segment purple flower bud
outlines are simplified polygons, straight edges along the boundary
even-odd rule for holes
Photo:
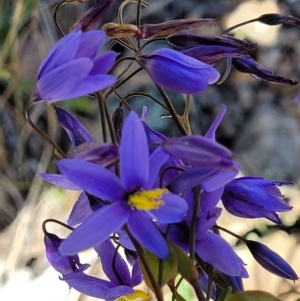
[[[84,143],[87,142],[91,142],[93,141],[89,133],[85,127],[78,121],[78,119],[66,110],[59,107],[56,107],[57,120],[67,133],[74,147]]]
[[[174,50],[164,48],[157,50],[147,55],[141,55],[138,59],[139,64],[147,71],[154,83],[165,88],[178,93],[195,94],[206,89],[207,85],[215,83],[219,79],[220,73],[211,66],[208,65]]]
[[[265,179],[258,177],[242,177],[236,179],[225,185],[224,193],[221,199],[227,211],[234,215],[245,218],[255,218],[264,217],[276,223],[280,224],[281,222],[276,212],[282,212],[291,210],[293,208],[284,201],[280,191],[277,186],[292,184],[289,182],[283,182]]]
[[[111,85],[117,80],[114,76],[106,74],[113,64],[117,55],[114,51],[109,51],[97,57],[98,49],[104,42],[105,36],[102,31],[91,31],[84,33],[77,28],[61,39],[52,49],[42,63],[38,72],[37,81],[33,95],[33,102],[44,100],[48,102],[53,102],[61,100],[77,98],[94,92],[102,90]]]
[[[76,28],[79,25],[84,33],[85,32],[93,29],[100,24],[103,19],[108,12],[111,7],[115,4],[116,0],[98,0],[91,8],[82,15],[79,19],[71,28],[72,29]]]
[[[244,73],[248,73],[252,76],[256,78],[261,80],[279,84],[288,84],[292,86],[297,85],[299,81],[284,78],[284,77],[277,76],[273,74],[273,73],[262,66],[249,56],[245,58],[233,58],[232,61],[232,65],[240,72]]]
[[[49,262],[53,267],[56,270],[63,275],[70,274],[76,272],[81,272],[87,269],[91,265],[87,264],[82,264],[80,263],[78,255],[66,256],[60,254],[58,250],[60,245],[64,240],[55,235],[56,234],[47,233],[44,238],[44,242],[46,249],[46,256]]]
[[[210,64],[211,64],[223,58],[230,57],[242,57],[249,56],[240,50],[236,48],[227,46],[212,46],[202,45],[196,47],[190,48],[181,52],[184,54],[190,56],[205,63]]]
[[[279,14],[272,13],[274,14],[265,14],[259,17],[257,20],[262,23],[269,25],[273,25],[286,24],[292,25],[300,27],[300,20],[297,18],[292,16]]]
[[[206,18],[208,19],[179,19],[168,21],[162,23],[156,24],[144,24],[140,27],[140,31],[139,35],[140,39],[147,39],[159,36],[164,36],[172,34],[177,32],[194,28],[198,28],[206,25],[215,24],[217,23],[217,19],[212,19]]]
[[[276,253],[270,249],[266,246],[258,242],[247,240],[246,244],[256,261],[264,268],[270,272],[280,277],[292,280],[297,280],[299,279],[297,275],[290,265],[282,258]]]
[[[244,40],[240,40],[230,36],[224,35],[220,37],[211,36],[205,35],[199,35],[182,33],[178,33],[167,37],[167,42],[176,47],[186,48],[190,48],[200,46],[219,46],[233,48],[242,51],[247,51],[255,49],[257,45]]]

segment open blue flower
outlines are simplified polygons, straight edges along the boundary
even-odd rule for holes
[[[53,47],[44,60],[39,68],[35,90],[33,96],[33,101],[37,102],[43,100],[51,102],[79,97],[104,89],[112,84],[116,81],[116,77],[111,75],[106,74],[114,63],[117,54],[113,51],[109,51],[99,56],[97,54],[100,47],[103,43],[106,35],[101,31],[94,31],[84,32],[77,28],[64,37]]]
[[[65,159],[58,162],[58,166],[62,174],[75,184],[80,187],[88,193],[108,202],[108,204],[96,211],[81,224],[62,244],[60,248],[61,253],[67,255],[75,254],[100,243],[107,239],[109,235],[121,229],[123,225],[127,224],[128,228],[134,237],[147,249],[163,260],[168,256],[168,248],[167,243],[151,219],[166,223],[181,221],[186,213],[187,205],[183,199],[176,195],[169,193],[167,189],[153,189],[153,184],[157,177],[162,164],[168,159],[168,155],[162,152],[159,148],[149,157],[147,138],[142,123],[136,113],[131,112],[124,124],[121,141],[120,152],[120,179],[112,172],[99,165],[81,160]]]
[[[191,57],[177,51],[165,48],[163,49],[159,49],[149,54],[141,55],[138,59],[139,64],[146,70],[153,81],[158,85],[175,92],[190,94],[195,94],[206,89],[209,84],[213,84],[218,80],[220,75],[219,72],[210,65],[201,62]]]

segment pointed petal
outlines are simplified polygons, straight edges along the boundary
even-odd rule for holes
[[[164,152],[161,147],[157,147],[150,157],[149,162],[149,177],[147,183],[142,187],[146,190],[153,188],[153,186],[155,182],[157,179],[160,169],[164,163],[168,160],[169,156],[169,155]]]
[[[55,110],[57,115],[57,119],[60,124],[64,129],[68,135],[74,147],[86,142],[92,142],[93,140],[86,128],[80,123],[78,119],[66,110],[62,108],[58,107],[57,106]]]
[[[226,242],[223,238],[216,234],[211,232],[207,232],[207,238],[196,241],[196,251],[199,256],[206,262],[210,264],[222,272],[228,275],[235,276],[239,276],[241,273],[241,266],[237,256],[230,245]]]
[[[73,60],[75,56],[77,50],[79,46],[80,40],[82,33],[75,30],[70,33],[58,41],[54,47],[50,51],[43,61],[39,68],[38,75],[38,79],[45,74],[50,71]]]
[[[169,253],[167,243],[154,224],[147,216],[142,213],[138,211],[134,211],[131,215],[128,221],[128,227],[132,234],[135,238],[141,245],[161,259],[166,259]]]
[[[83,294],[97,298],[99,298],[103,299],[108,289],[112,287],[112,285],[110,282],[91,276],[87,275],[83,273],[73,273],[71,274],[65,275],[61,278],[68,283],[70,287],[72,287]]]
[[[56,163],[58,164],[59,169],[64,176],[68,178],[71,182],[80,187],[87,192],[102,199],[110,201],[123,200],[126,192],[122,186],[120,180],[113,173],[99,165],[81,160],[69,159],[64,159]]]
[[[106,292],[105,297],[104,299],[107,301],[114,301],[119,297],[126,295],[129,295],[134,293],[135,291],[131,287],[124,285],[120,285],[116,287],[114,287],[110,289]],[[128,298],[124,299],[127,300],[127,299]],[[129,298],[128,300],[130,300]]]
[[[130,286],[133,287],[137,286],[138,285],[143,281],[143,277],[140,269],[139,262],[138,260],[135,260],[135,262],[132,268],[132,278],[130,282]]]
[[[79,186],[76,185],[72,182],[66,177],[64,175],[56,174],[39,173],[38,175],[46,181],[52,184],[68,189],[77,191],[82,190]]]
[[[152,213],[159,222],[172,223],[173,223],[181,221],[186,214],[188,206],[187,205],[186,201],[182,198],[176,195],[171,193],[166,193],[168,194],[163,194],[162,198],[164,202],[164,205],[160,206],[157,210],[151,210],[151,215]]]
[[[89,216],[93,213],[92,209],[91,209],[87,195],[83,192],[82,191],[72,210],[70,214],[69,218],[67,222],[68,225],[73,226],[80,224]]]
[[[117,56],[119,54],[113,51],[108,51],[103,54],[95,59],[93,60],[94,65],[90,73],[90,75],[94,75],[103,73],[107,73],[112,66],[115,61]]]
[[[35,94],[38,99],[36,100],[55,101],[66,99],[69,99],[86,95],[77,88],[78,83],[86,77],[93,66],[93,64],[91,60],[87,58],[78,58],[80,59],[73,60],[58,67],[52,70],[40,78],[37,83],[36,88]],[[65,82],[68,81],[68,84]]]
[[[224,187],[221,187],[211,192],[209,192],[203,191],[201,194],[201,203],[200,201],[201,214],[205,215],[211,210],[215,207],[220,200],[224,190]]]
[[[76,254],[82,251],[95,246],[99,244],[105,240],[113,233],[117,231],[125,224],[129,217],[131,212],[129,207],[125,205],[120,202],[113,203],[102,208],[95,212],[81,224],[78,228],[74,230],[64,242],[60,245],[59,251],[64,255],[69,255]]]
[[[122,133],[121,143],[120,150],[120,165],[121,179],[124,186],[128,192],[132,192],[142,187],[146,182],[148,178],[149,174],[149,153],[147,140],[145,132],[141,121],[138,116],[135,112],[131,112],[125,121]]]
[[[123,284],[130,284],[130,276],[128,267],[125,261],[121,255],[117,251],[115,247],[109,239],[94,247],[100,258],[103,270],[112,283],[116,286]],[[120,282],[121,279],[121,284]]]
[[[105,35],[103,31],[94,30],[92,31],[88,31],[81,35],[80,42],[75,58],[85,57],[89,57],[90,59],[94,59],[100,47],[103,43],[105,39]]]
[[[214,120],[207,132],[205,136],[205,137],[210,139],[215,140],[215,135],[216,131],[224,116],[226,112],[226,106],[224,105],[222,105],[222,109],[218,115]]]

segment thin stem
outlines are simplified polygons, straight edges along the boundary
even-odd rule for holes
[[[165,168],[164,168],[160,174],[159,181],[160,188],[164,187],[163,183],[163,179],[165,174],[167,171],[172,169],[177,170],[181,172],[185,170],[184,169],[180,167],[174,166],[169,166]]]
[[[102,132],[103,142],[106,143],[107,141],[107,137],[106,122],[105,106],[104,104],[105,100],[104,100],[101,92],[98,92],[96,93],[99,107],[101,123],[101,128]]]
[[[186,130],[182,124],[179,118],[177,113],[174,108],[169,98],[163,88],[157,85],[156,86],[165,102],[166,106],[167,106],[168,110],[177,126],[182,135],[188,135],[187,131]]]
[[[154,291],[157,301],[164,301],[164,300],[161,289],[157,283],[156,282],[153,274],[144,255],[144,254],[143,250],[138,242],[133,236],[127,226],[125,225],[124,227],[126,232],[128,235],[134,246],[143,265],[145,269],[150,282]]]
[[[143,92],[133,92],[129,94],[124,97],[125,101],[126,100],[132,97],[140,96],[148,98],[152,100],[158,104],[166,110],[168,110],[167,106],[151,95],[148,94]]]
[[[125,68],[125,71],[124,71],[118,76],[119,78],[124,75],[131,66],[133,63],[133,61],[136,61],[135,57],[123,57],[119,59],[113,64],[113,65],[109,71],[108,73],[110,73],[122,62],[127,60],[131,60],[130,64]]]
[[[110,114],[106,99],[103,99],[104,106],[105,112],[106,120],[109,130],[111,138],[111,140],[113,144],[117,144],[116,136],[115,133],[113,125]]]
[[[64,0],[60,2],[55,6],[53,14],[53,18],[55,26],[61,37],[65,36],[64,35],[64,33],[62,29],[57,20],[57,14],[59,9],[64,5],[68,3],[68,2]]]
[[[33,104],[32,100],[31,102],[30,100],[26,105],[24,109],[24,116],[26,120],[30,125],[41,137],[52,145],[54,145],[53,146],[61,157],[63,157],[63,158],[67,156],[63,150],[51,139],[48,134],[44,132],[33,123],[30,117],[29,111]]]
[[[125,105],[130,112],[132,109],[131,107],[123,97],[118,93],[116,89],[112,87],[113,90],[116,95],[119,99],[121,103]]]
[[[210,300],[213,286],[213,267],[210,266],[209,269],[208,278],[208,282],[206,292],[206,301],[209,301]]]
[[[49,233],[46,228],[46,224],[50,222],[52,222],[60,225],[72,231],[74,230],[74,228],[58,220],[54,219],[46,219],[42,224],[42,229],[44,234],[47,235]]]
[[[198,301],[206,301],[205,298],[205,294],[204,296],[203,290],[198,279],[192,279],[191,278],[190,283],[192,286],[198,299]]]
[[[231,57],[227,57],[227,61],[226,68],[225,72],[221,79],[217,82],[217,85],[220,85],[221,84],[226,80],[230,73],[232,64],[232,57],[230,56]]]
[[[216,228],[221,230],[231,235],[244,242],[245,243],[247,243],[247,240],[240,236],[234,233],[229,230],[218,225],[214,225],[213,227],[217,227]]]
[[[201,187],[197,186],[193,189],[194,195],[193,213],[192,217],[190,230],[189,247],[190,257],[193,262],[195,261],[195,254],[196,234],[196,230],[198,215],[200,207],[200,188]]]
[[[258,21],[259,21],[259,18],[254,18],[256,19],[253,19],[237,24],[225,30],[222,34],[222,35],[227,34],[231,31],[237,28],[248,24],[251,23]]]
[[[144,43],[138,50],[136,54],[137,57],[145,47],[154,42],[162,41],[166,41],[166,38],[162,37],[157,37],[152,39],[151,39]]]
[[[139,68],[137,69],[130,74],[124,79],[120,82],[114,86],[114,89],[116,89],[123,85],[125,83],[138,73],[143,70],[143,68]],[[104,98],[107,99],[108,99],[109,96],[113,93],[113,89],[111,89],[105,94]]]

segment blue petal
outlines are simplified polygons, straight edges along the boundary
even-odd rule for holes
[[[65,109],[58,107],[56,107],[57,120],[67,133],[71,141],[73,146],[77,146],[85,142],[92,142],[93,140],[86,128],[80,123],[78,119]]]
[[[43,61],[39,68],[38,73],[38,80],[42,76],[54,69],[60,66],[72,61],[74,58],[77,50],[79,46],[80,40],[82,33],[77,31],[73,31],[67,35],[57,42],[56,44],[50,51]]]
[[[78,199],[73,207],[68,220],[67,223],[68,225],[73,226],[77,225],[81,223],[89,216],[93,213],[92,209],[91,209],[87,195],[83,192],[82,191]]]
[[[187,205],[186,201],[182,198],[176,195],[171,193],[166,193],[168,194],[164,194],[162,198],[164,202],[164,205],[160,206],[157,210],[152,210],[150,211],[157,220],[157,221],[167,223],[173,223],[181,221],[186,214],[188,206]]]
[[[146,190],[153,188],[153,186],[155,182],[156,181],[160,170],[163,164],[168,160],[169,156],[169,155],[164,152],[161,147],[157,147],[150,157],[149,162],[149,169],[150,167],[149,173],[149,177],[147,183],[142,187]]]
[[[161,259],[166,259],[169,253],[167,244],[165,240],[152,221],[143,212],[133,211],[128,221],[128,227],[132,234],[139,243],[149,251],[154,254]]]
[[[207,232],[207,238],[196,241],[196,252],[203,260],[222,272],[228,275],[235,276],[239,276],[241,273],[241,265],[236,254],[235,253],[232,248],[223,238],[216,234],[211,232]]]
[[[67,178],[66,176],[58,174],[52,174],[42,173],[37,174],[46,181],[50,183],[67,189],[76,191],[78,190],[82,190],[80,187],[76,185]]]
[[[80,38],[80,42],[75,58],[86,57],[91,58],[89,59],[94,59],[100,47],[103,43],[105,39],[105,35],[103,31],[97,31],[93,30],[95,31],[88,31],[82,34]]]
[[[119,230],[126,222],[130,216],[131,210],[128,206],[121,203],[120,201],[116,203],[112,204],[104,207],[95,212],[82,223],[78,228],[74,230],[64,242],[60,245],[59,251],[64,255],[69,255],[76,254],[82,251],[101,243],[107,239],[113,233]]]
[[[143,281],[143,277],[141,272],[139,264],[139,260],[135,260],[135,262],[132,268],[132,278],[130,282],[130,286],[133,287],[137,286],[138,285]]]
[[[124,124],[121,141],[120,152],[120,165],[121,179],[124,186],[128,192],[133,192],[136,190],[141,188],[147,181],[149,174],[149,153],[146,135],[141,121],[138,116],[135,112],[130,112]]]
[[[83,294],[97,298],[101,298],[102,299],[105,297],[107,290],[111,288],[112,286],[113,285],[109,282],[92,276],[87,275],[83,273],[74,273],[66,275],[65,275],[61,278],[68,283],[70,287],[72,287]]]
[[[62,65],[52,70],[40,78],[37,83],[36,88],[34,95],[35,96],[34,100],[39,101],[39,100],[52,101],[56,101],[65,99],[69,99],[86,95],[80,91],[77,87],[80,82],[86,77],[93,66],[93,64],[91,60],[87,58],[80,58]]]
[[[106,292],[105,297],[104,299],[107,301],[114,301],[119,297],[129,294],[133,294],[135,292],[131,287],[123,285],[120,285],[116,287],[110,289]]]
[[[119,53],[117,53],[113,51],[108,51],[103,54],[95,59],[93,61],[94,64],[92,69],[90,73],[90,75],[95,75],[101,73],[107,73],[110,69],[114,63],[118,54]]]
[[[64,159],[56,163],[58,164],[59,169],[63,175],[67,177],[70,181],[77,185],[87,192],[95,196],[105,200],[112,201],[123,200],[126,194],[126,192],[122,186],[120,180],[113,173],[99,165],[81,160],[69,159]]]
[[[224,190],[224,187],[221,187],[211,192],[207,192],[203,191],[201,194],[201,203],[200,201],[201,214],[205,215],[211,210],[215,207],[220,200]]]
[[[106,275],[115,286],[123,284],[129,285],[130,281],[130,276],[128,267],[125,261],[116,249],[109,239],[96,246],[95,249],[98,254],[100,258],[103,270]]]
[[[222,105],[222,109],[220,113],[218,115],[214,120],[210,127],[205,135],[205,137],[210,139],[215,140],[215,135],[216,131],[224,116],[226,112],[226,106],[224,105]]]
[[[216,82],[220,76],[217,70],[215,70],[212,66],[208,65],[174,50],[168,49],[159,49],[148,55],[142,55],[139,59],[140,65],[146,70],[153,81],[157,84],[175,92],[181,93],[194,94],[206,89],[207,85]]]

